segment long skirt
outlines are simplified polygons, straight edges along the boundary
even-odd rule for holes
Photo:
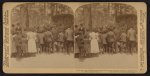
[[[28,52],[31,53],[36,53],[37,51],[36,47],[36,43],[34,39],[30,39],[29,41],[28,39]]]
[[[91,42],[91,51],[89,52],[94,53],[99,53],[99,49],[98,40],[94,39],[92,39]]]

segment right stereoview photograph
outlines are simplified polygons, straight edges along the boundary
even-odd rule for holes
[[[75,24],[74,28],[75,40],[75,58],[79,58],[79,62],[80,61],[87,64],[83,64],[83,66],[79,66],[79,67],[102,68],[132,68],[134,69],[138,67],[137,61],[138,56],[137,55],[137,12],[135,8],[131,6],[126,4],[116,3],[90,3],[92,4],[87,4],[79,7],[75,12]]]

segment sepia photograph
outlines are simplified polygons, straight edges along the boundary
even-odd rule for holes
[[[85,2],[81,3],[77,2],[16,2],[14,3],[8,2],[3,4],[3,33],[4,42],[3,64],[3,68],[4,72],[9,73],[145,73],[147,66],[147,62],[146,54],[147,56],[146,41],[146,4],[139,2]],[[143,8],[139,7],[142,6]]]

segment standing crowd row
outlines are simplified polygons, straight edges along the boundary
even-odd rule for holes
[[[75,52],[73,51],[74,43],[73,29],[70,27],[69,27],[66,29],[62,30],[61,28],[61,30],[55,29],[58,27],[52,27],[42,28],[34,29],[36,28],[28,29],[26,31],[26,29],[22,31],[22,30],[19,26],[14,30],[16,31],[12,36],[12,47],[14,51],[14,53],[15,53],[19,56],[23,56],[23,55],[28,53],[36,55],[34,54],[39,53],[44,53],[48,54],[49,53],[62,52],[68,54]]]
[[[76,49],[74,49],[79,51],[76,51],[76,57],[82,57],[91,55],[94,56],[98,56],[100,54],[109,53],[107,54],[122,53],[128,53],[130,54],[135,53],[137,52],[136,48],[137,44],[137,35],[135,29],[133,28],[132,27],[127,30],[126,31],[124,27],[119,33],[121,33],[117,36],[118,33],[115,32],[115,27],[108,27],[96,28],[92,29],[92,28],[89,30],[83,27],[85,26],[81,25],[79,26],[81,27],[75,26],[75,45]]]
[[[68,27],[68,28],[63,30],[57,29],[56,28],[58,27],[52,27],[48,28],[48,27],[43,29],[39,28],[25,29],[24,30],[18,26],[14,31],[12,35],[12,48],[15,54],[16,52],[17,56],[23,56],[23,55],[28,53],[36,55],[34,54],[39,53],[51,53],[60,52],[68,54],[73,53],[75,53],[75,55],[82,56],[86,56],[90,54],[92,55],[96,55],[100,53],[112,53],[110,54],[117,53],[132,53],[138,51],[136,50],[137,42],[137,35],[135,29],[133,28],[132,27],[127,30],[121,30],[119,36],[116,36],[116,33],[114,32],[114,28],[109,27],[107,28],[97,28],[88,30],[81,24],[80,26],[76,25],[75,24],[74,30],[72,27]]]

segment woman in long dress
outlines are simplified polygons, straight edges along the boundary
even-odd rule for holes
[[[34,31],[30,31],[27,33],[28,45],[28,52],[32,54],[35,54],[37,51],[36,45],[36,41],[37,37],[36,39],[36,33]]]
[[[94,55],[98,54],[99,52],[99,47],[98,42],[99,36],[98,38],[98,33],[97,33],[93,31],[89,34],[91,42],[90,44],[91,48],[91,51],[90,52]]]

